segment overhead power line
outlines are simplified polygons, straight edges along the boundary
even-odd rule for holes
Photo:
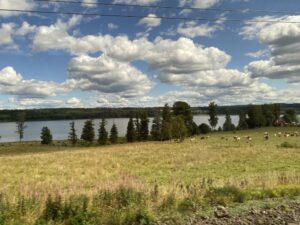
[[[127,15],[115,14],[93,13],[69,12],[65,11],[52,11],[30,10],[10,9],[6,9],[0,8],[0,12],[10,12],[23,13],[42,14],[46,14],[67,15],[76,15],[92,17],[94,16],[101,17],[108,17],[129,18],[136,18],[140,19],[145,18],[154,19],[173,20],[194,21],[220,22],[231,22],[264,23],[275,23],[294,24],[300,24],[300,21],[293,21],[271,20],[252,20],[234,19],[212,18],[203,18],[183,17],[179,17],[157,16],[151,16]]]
[[[216,8],[211,8],[189,7],[170,6],[164,5],[152,5],[130,4],[114,3],[96,2],[87,2],[72,0],[33,0],[36,2],[58,3],[67,4],[79,4],[83,5],[102,6],[107,6],[128,7],[135,7],[144,8],[163,9],[184,10],[191,10],[208,11],[229,12],[245,13],[246,12],[268,13],[289,14],[300,14],[300,12],[298,11],[290,11],[286,10],[286,11],[280,10],[276,10],[254,9],[250,9],[246,8],[242,9]]]

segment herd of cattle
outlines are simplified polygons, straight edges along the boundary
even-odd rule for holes
[[[274,133],[273,136],[276,137],[286,137],[284,138],[292,137],[296,137],[300,136],[300,133],[297,131],[293,132],[282,132]],[[244,139],[248,142],[252,142],[253,138],[250,136],[242,136],[244,137],[237,136],[233,136],[233,140],[237,142],[242,141],[240,140]],[[267,141],[269,140],[270,136],[269,132],[264,132],[263,135],[263,139]],[[231,139],[228,137],[224,137],[224,136],[220,138],[223,140],[229,141]],[[211,138],[209,137],[211,136],[202,136],[200,139],[202,140]],[[191,142],[195,142],[196,140],[195,138],[191,138],[190,141]]]

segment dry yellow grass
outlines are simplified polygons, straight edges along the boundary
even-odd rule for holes
[[[93,194],[100,189],[113,189],[122,185],[142,189],[152,188],[157,183],[167,192],[174,189],[180,184],[204,184],[203,180],[211,179],[214,186],[222,186],[226,184],[232,184],[244,188],[275,187],[281,185],[300,185],[300,148],[284,148],[278,147],[284,140],[300,146],[300,137],[281,138],[273,137],[273,133],[280,131],[283,132],[287,129],[268,129],[270,136],[269,142],[262,139],[265,129],[239,132],[235,134],[231,133],[218,133],[211,135],[210,139],[202,140],[198,136],[195,143],[188,140],[182,143],[174,143],[170,142],[158,143],[152,142],[116,145],[112,146],[83,148],[57,147],[45,147],[34,144],[14,144],[10,146],[5,145],[0,148],[0,191],[14,197],[18,194],[44,196],[50,193],[58,193],[64,196],[83,193],[88,195]],[[250,135],[254,140],[249,144],[243,136]],[[235,142],[232,137],[236,135],[242,137],[241,142]],[[291,127],[290,131],[300,130]]]

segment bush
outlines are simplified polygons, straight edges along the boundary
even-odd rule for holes
[[[234,186],[223,186],[225,187],[217,188],[212,188],[209,190],[207,192],[205,196],[206,199],[208,199],[210,204],[213,205],[217,205],[221,204],[222,205],[226,205],[229,203],[235,202],[242,203],[246,201],[246,193],[243,192],[238,188]]]
[[[207,124],[203,123],[199,125],[199,130],[200,134],[208,134],[211,130],[209,126]]]
[[[52,135],[48,127],[43,127],[41,133],[41,144],[46,145],[51,144],[52,142]]]

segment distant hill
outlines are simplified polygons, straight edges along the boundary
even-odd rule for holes
[[[26,110],[26,120],[29,121],[59,120],[85,119],[108,118],[127,118],[131,116],[135,116],[138,111],[143,110],[147,111],[149,117],[153,117],[157,111],[161,110],[163,108],[161,107],[132,108],[128,107],[129,108],[66,108],[44,109],[30,109]],[[225,112],[228,108],[232,115],[235,115],[242,111],[246,113],[249,105],[236,105],[234,106],[218,106],[218,114],[225,114]],[[16,121],[18,117],[20,110],[0,110],[0,122],[7,122]],[[296,110],[300,115],[300,103],[296,103],[294,104],[280,104],[283,113],[286,109],[292,108]],[[193,107],[192,110],[194,115],[207,113],[207,107]]]

